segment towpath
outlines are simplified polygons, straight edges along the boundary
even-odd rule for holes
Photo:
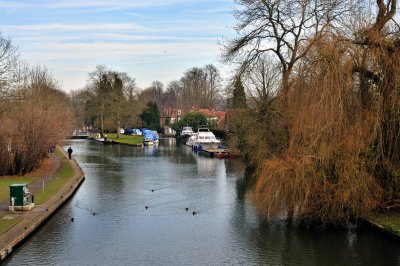
[[[47,201],[44,204],[36,205],[34,209],[30,211],[18,211],[13,214],[9,213],[1,219],[17,219],[20,221],[7,231],[0,235],[0,260],[3,260],[13,249],[17,245],[33,232],[55,212],[76,190],[85,178],[83,172],[75,160],[70,160],[74,169],[74,176],[70,178],[68,182],[54,195]],[[43,183],[53,178],[62,165],[62,161],[56,156],[52,154],[51,157],[51,165],[48,170],[44,173],[35,181],[29,184],[29,189],[34,193],[42,189]],[[8,201],[0,205],[0,211],[8,211],[9,202]]]

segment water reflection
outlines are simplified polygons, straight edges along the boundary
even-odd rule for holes
[[[160,139],[160,143],[161,141],[163,145],[161,146],[170,147],[175,147],[176,145],[176,138],[168,137],[166,138],[164,138]]]
[[[144,156],[156,156],[154,157],[158,156],[158,143],[157,145],[145,146],[143,147],[144,151]]]
[[[282,221],[266,221],[259,218],[246,195],[247,185],[243,179],[244,167],[239,161],[211,159],[199,156],[188,147],[169,139],[162,139],[158,146],[138,148],[120,145],[104,145],[87,141],[72,141],[75,157],[80,163],[86,174],[86,180],[72,199],[9,258],[4,264],[11,265],[200,265],[367,265],[399,265],[400,252],[397,244],[380,235],[367,232],[316,232],[293,226]],[[74,216],[74,222],[69,221]]]

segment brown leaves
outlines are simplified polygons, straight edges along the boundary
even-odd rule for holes
[[[364,216],[379,205],[382,195],[382,190],[376,181],[371,171],[372,165],[365,155],[376,136],[374,131],[370,131],[375,122],[372,116],[363,111],[357,92],[355,92],[351,68],[343,64],[347,61],[347,55],[341,52],[343,47],[332,45],[332,42],[320,42],[313,51],[313,57],[306,60],[303,69],[299,68],[297,77],[288,96],[288,104],[287,109],[290,140],[288,148],[285,153],[281,156],[265,160],[259,167],[256,173],[257,179],[254,190],[253,198],[259,210],[269,216],[281,215],[282,211],[290,218],[299,218],[307,222],[324,224],[346,224],[350,218]]]

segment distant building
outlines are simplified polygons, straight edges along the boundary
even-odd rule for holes
[[[225,113],[227,112],[221,111],[217,111],[214,109],[208,110],[210,109],[199,109],[197,112],[201,113],[205,115],[209,123],[215,125],[217,129],[224,129],[225,123]]]
[[[216,126],[217,129],[219,129],[223,130],[225,126],[225,120],[226,112],[222,111],[218,111],[214,109],[200,109],[196,110],[193,106],[190,112],[197,112],[201,113],[205,115],[209,123]],[[160,127],[163,128],[166,126],[170,126],[181,119],[184,115],[183,111],[179,109],[168,108],[164,108],[163,112],[160,115]]]
[[[183,114],[182,115],[182,111],[180,109],[164,108],[163,112],[160,115],[160,127],[163,128],[166,126],[170,126],[181,119]]]

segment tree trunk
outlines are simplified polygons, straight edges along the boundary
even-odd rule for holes
[[[104,138],[104,117],[103,110],[100,115],[100,124],[101,130],[100,128],[101,133],[100,131],[101,135],[101,138]]]

